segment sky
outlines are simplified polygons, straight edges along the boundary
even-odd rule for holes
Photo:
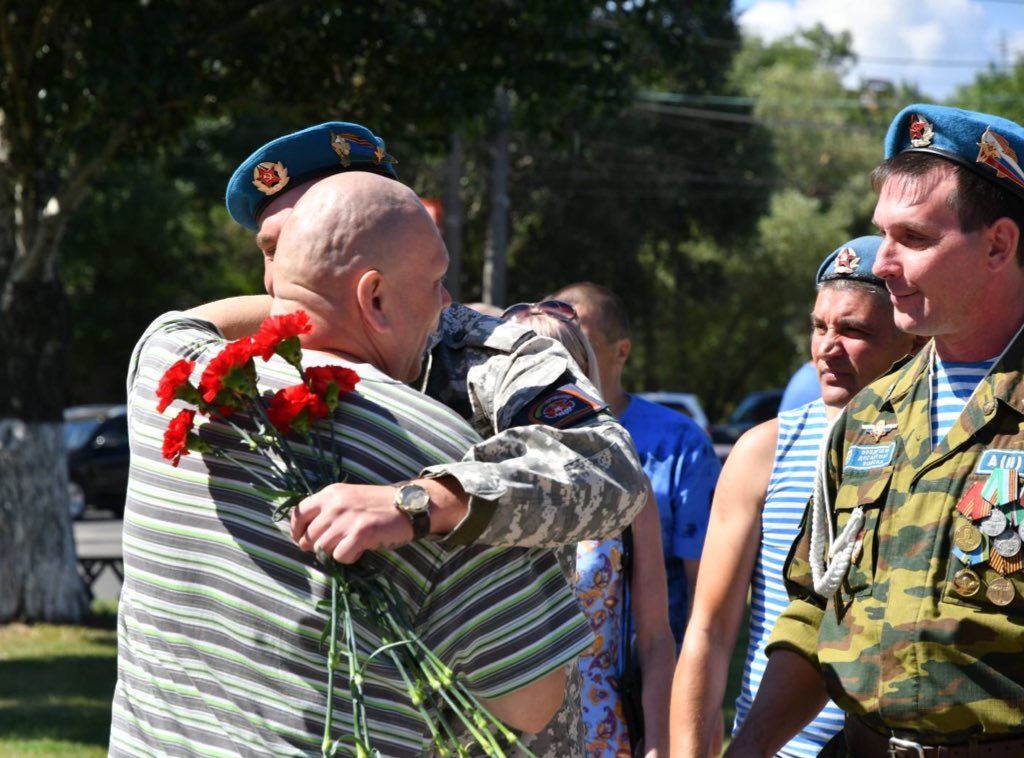
[[[939,101],[948,97],[957,85],[972,82],[976,73],[992,64],[1001,68],[1011,64],[1024,54],[1024,0],[734,0],[741,29],[770,41],[820,22],[831,32],[850,31],[859,64],[845,84],[856,87],[864,78],[915,83],[924,94]]]

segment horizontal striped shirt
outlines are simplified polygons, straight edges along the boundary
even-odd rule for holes
[[[934,354],[934,369],[932,373],[931,436],[933,450],[939,444],[956,422],[977,386],[995,363],[996,358],[978,362],[956,363],[944,362]]]
[[[129,419],[132,461],[124,524],[124,582],[119,610],[119,650],[110,755],[262,756],[319,755],[324,723],[327,683],[325,650],[320,640],[329,615],[317,605],[328,596],[328,580],[310,555],[297,549],[285,523],[273,522],[271,508],[244,467],[220,458],[190,454],[175,468],[161,457],[162,435],[179,404],[158,415],[155,388],[165,370],[181,357],[198,361],[195,378],[225,344],[209,323],[169,313],[151,326],[136,348],[129,376]],[[412,628],[478,697],[500,697],[532,682],[574,659],[592,639],[551,550],[447,547],[428,539],[400,548],[367,553],[359,562],[373,573],[387,575],[406,604]],[[457,459],[478,438],[466,423],[439,404],[367,365],[355,365],[317,354],[327,361],[353,368],[362,377],[355,391],[342,399],[329,426],[342,454],[345,475],[351,483],[387,483],[415,477],[424,466]],[[429,750],[429,734],[388,655],[379,655],[367,665],[364,684],[371,742],[385,756],[420,756]],[[228,426],[212,421],[202,428],[202,436],[255,468],[267,464],[260,454],[248,451]],[[297,372],[276,356],[268,363],[257,360],[260,390],[276,390],[298,382]],[[335,682],[334,739],[353,732],[344,663]],[[356,626],[365,655],[381,643],[369,630]],[[304,466],[313,466],[310,450],[298,447]]]

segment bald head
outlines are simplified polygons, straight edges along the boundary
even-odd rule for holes
[[[310,308],[309,300],[330,299],[342,296],[346,278],[372,268],[386,270],[400,263],[398,259],[404,249],[403,238],[432,228],[432,221],[413,191],[401,183],[368,172],[346,172],[323,179],[311,186],[296,203],[284,225],[278,242],[274,265],[275,296]]]
[[[417,375],[427,337],[436,327],[440,311],[450,300],[442,283],[447,269],[447,252],[431,217],[412,190],[397,181],[367,172],[345,172],[327,177],[309,187],[289,212],[282,225],[273,265],[273,313],[285,313],[301,308],[309,314],[316,331],[302,342],[308,348],[341,352],[377,366],[394,377],[409,381]]]

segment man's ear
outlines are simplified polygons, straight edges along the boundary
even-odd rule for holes
[[[356,298],[362,318],[367,327],[379,332],[387,330],[390,324],[384,301],[385,280],[378,270],[372,269],[363,273],[358,279],[356,289]]]
[[[1016,222],[1007,217],[1000,217],[985,230],[991,244],[988,261],[992,269],[1001,269],[1008,263],[1015,263],[1021,231]]]
[[[617,341],[615,348],[615,356],[619,366],[624,366],[629,356],[631,349],[631,340],[628,338],[624,338]]]

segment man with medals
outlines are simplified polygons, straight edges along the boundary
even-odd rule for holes
[[[690,622],[673,683],[672,710],[672,754],[678,758],[716,754],[722,735],[717,713],[726,687],[730,656],[750,598],[749,640],[733,730],[738,730],[751,706],[767,662],[763,647],[787,597],[780,570],[799,528],[801,517],[814,483],[816,456],[826,437],[828,425],[858,391],[924,342],[898,330],[893,321],[893,310],[884,282],[871,272],[881,237],[866,236],[847,241],[823,260],[816,275],[817,294],[811,316],[811,352],[818,398],[786,411],[743,434],[726,460],[715,495],[706,544],[707,563],[716,570],[700,573]],[[842,726],[843,713],[831,702],[777,753],[785,758],[813,757]],[[872,432],[883,436],[888,431],[882,426]]]
[[[932,339],[918,355],[864,389],[850,403],[833,428],[822,476],[784,570],[791,602],[779,619],[767,647],[769,662],[755,704],[730,749],[730,755],[773,755],[830,696],[846,712],[844,728],[821,752],[828,756],[975,756],[1024,754],[1024,575],[1022,571],[1020,473],[1024,468],[1024,277],[1024,173],[1017,157],[1024,154],[1024,127],[997,116],[932,105],[913,105],[898,113],[887,133],[884,162],[871,175],[879,197],[873,220],[884,238],[872,271],[886,282],[899,328]]]

